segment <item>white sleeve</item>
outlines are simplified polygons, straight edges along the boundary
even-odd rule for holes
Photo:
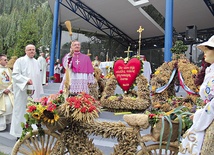
[[[194,118],[194,127],[196,131],[202,131],[206,129],[212,122],[214,118],[214,82],[211,78],[210,80],[207,84],[204,92],[206,97],[208,101],[205,107],[199,111],[196,112]]]
[[[21,65],[20,61],[21,61],[23,60],[19,59],[14,63],[13,71],[12,74],[13,82],[16,83],[16,84],[19,88],[20,89],[23,91],[24,90],[26,85],[27,85],[27,83],[30,78],[27,77],[22,75],[21,68],[22,68]]]
[[[65,55],[65,56],[62,61],[62,64],[64,68],[70,67],[72,66],[68,66],[68,59],[71,58],[70,54],[69,54]],[[71,64],[71,63],[70,62],[70,64]]]

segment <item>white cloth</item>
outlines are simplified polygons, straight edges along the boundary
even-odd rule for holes
[[[200,95],[202,99],[206,102],[206,106],[202,109],[198,110],[194,115],[193,124],[189,130],[185,133],[185,136],[179,149],[179,154],[177,155],[200,155],[200,151],[203,143],[204,136],[204,132],[207,128],[212,122],[214,118],[214,64],[211,65],[211,66],[206,69],[206,73],[203,84],[201,85],[200,90]]]
[[[101,62],[99,66],[99,67],[101,70],[104,76],[107,75],[107,68],[111,67],[112,68],[113,68],[114,62],[115,61],[108,61],[106,62]]]
[[[151,78],[152,70],[151,71],[151,66],[150,62],[146,61],[143,61],[143,74],[146,78],[149,84]]]
[[[48,58],[50,57],[46,58],[46,71],[49,72],[50,70],[50,58]]]
[[[37,60],[33,58],[29,58],[26,54],[25,56],[18,59],[16,61],[13,68],[12,76],[13,80],[14,100],[14,105],[11,125],[10,134],[16,137],[20,137],[22,132],[22,129],[20,123],[22,122],[26,122],[24,115],[26,112],[27,99],[28,97],[26,90],[27,86],[27,83],[30,78],[33,82],[33,86],[35,90],[34,94],[32,96],[33,99],[37,99],[40,98],[40,95],[43,94],[43,89],[40,77],[40,69],[39,64]]]
[[[67,69],[69,70],[69,74],[70,80],[69,79],[70,87],[70,92],[73,93],[85,92],[89,94],[89,91],[88,84],[96,82],[95,81],[93,73],[77,73],[71,72],[73,71],[69,68],[68,67],[68,61],[69,55],[67,54],[64,58],[63,62],[63,66]],[[66,74],[64,74],[64,76],[60,86],[60,90],[63,90]],[[71,62],[69,66],[73,63]]]
[[[6,124],[9,124],[11,121],[11,116],[13,108],[13,101],[14,103],[12,88],[12,71],[8,68],[0,65],[0,131],[2,131],[6,129]],[[10,90],[10,93],[6,94],[2,93],[6,90]]]
[[[46,84],[46,69],[47,65],[46,60],[43,56],[41,56],[36,60],[38,60],[40,67],[40,71],[42,84]]]
[[[94,60],[92,63],[93,67],[98,67],[98,69],[101,62],[98,60]]]
[[[61,71],[63,67],[59,64],[58,64],[54,66],[54,74],[59,74],[61,78],[62,76],[63,78],[63,73],[62,75]]]

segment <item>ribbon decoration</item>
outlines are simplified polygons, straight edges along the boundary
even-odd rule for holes
[[[174,77],[177,70],[177,68],[174,68],[174,69],[167,84],[159,88],[157,88],[155,92],[157,93],[161,93],[162,92],[166,89],[167,89],[170,84],[172,81]]]
[[[196,95],[199,94],[193,91],[187,86],[185,85],[182,75],[180,71],[178,71],[178,76],[180,83],[180,84],[182,87],[188,94]]]

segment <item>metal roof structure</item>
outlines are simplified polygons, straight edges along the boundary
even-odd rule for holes
[[[166,0],[59,0],[60,5],[59,10],[59,25],[65,26],[64,22],[68,20],[71,21],[73,29],[81,29],[79,30],[94,32],[107,35],[116,40],[125,46],[132,44],[138,44],[139,34],[137,31],[141,25],[144,29],[142,33],[142,40],[143,46],[152,42],[159,43],[160,47],[164,45],[164,36],[165,32],[164,28]],[[179,35],[185,38],[187,29],[187,26],[195,25],[197,28],[197,35],[198,39],[196,41],[198,42],[206,40],[212,35],[214,35],[214,4],[213,0],[174,0],[173,17],[173,32],[174,36]],[[54,0],[48,0],[51,8],[52,12],[54,12]]]

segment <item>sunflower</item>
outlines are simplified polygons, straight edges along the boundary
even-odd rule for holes
[[[37,112],[33,112],[35,113],[32,113],[32,117],[38,120],[40,120],[42,114]]]
[[[43,121],[46,122],[53,124],[53,123],[58,121],[59,117],[60,116],[56,113],[46,110],[44,110],[43,113],[43,118],[44,116]]]

